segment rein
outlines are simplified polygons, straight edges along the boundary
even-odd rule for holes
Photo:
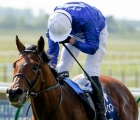
[[[33,53],[38,56],[38,57],[41,62],[39,66],[38,71],[34,80],[32,81],[34,82],[30,82],[30,81],[24,74],[20,73],[15,74],[14,78],[13,76],[13,81],[16,76],[20,76],[24,78],[28,84],[30,88],[29,89],[25,94],[25,97],[28,98],[31,96],[35,97],[39,94],[44,92],[52,90],[58,87],[60,87],[60,92],[61,90],[60,95],[60,99],[57,107],[56,108],[48,118],[47,120],[50,120],[52,118],[59,108],[61,104],[62,100],[62,89],[59,83],[60,82],[56,82],[58,83],[45,89],[38,92],[34,92],[32,91],[34,88],[36,84],[42,70],[41,71],[41,66],[43,62],[43,61],[39,53],[35,50],[25,50],[21,52],[20,53],[20,54],[25,53]],[[30,104],[26,113],[26,118],[27,120],[28,113],[30,106]]]

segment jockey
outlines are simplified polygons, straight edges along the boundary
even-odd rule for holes
[[[62,50],[59,64],[57,64],[59,51],[59,43],[66,43],[66,45],[70,50],[75,57],[78,57],[80,51],[88,55],[85,63],[85,70],[98,87],[100,91],[100,95],[97,96],[96,90],[92,89],[95,91],[95,106],[98,114],[97,115],[98,120],[107,120],[105,115],[106,111],[104,104],[104,100],[102,88],[101,84],[99,80],[100,72],[100,66],[104,57],[106,49],[106,42],[108,34],[107,28],[106,21],[105,17],[102,14],[96,7],[92,6],[89,5],[83,2],[68,2],[55,8],[53,13],[50,16],[48,20],[48,28],[46,34],[46,35],[48,39],[48,47],[47,54],[52,57],[49,64],[55,68],[58,72],[68,71],[69,72],[71,70],[74,63],[74,59],[72,57],[65,48],[62,48]]]

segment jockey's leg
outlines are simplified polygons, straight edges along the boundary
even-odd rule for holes
[[[63,46],[61,53],[60,60],[58,64],[57,65],[56,69],[58,73],[60,73],[64,71],[66,71],[70,72],[75,61],[73,58],[65,48]],[[78,56],[80,51],[76,48],[74,47],[70,44],[66,44],[66,45],[68,48],[72,53],[75,57],[76,59]]]
[[[93,93],[95,97],[94,96],[93,100],[94,98],[95,108],[97,112],[97,120],[107,120],[106,115],[106,110],[104,102],[104,98],[102,88],[102,86],[99,80],[99,77],[95,76],[90,77],[92,78],[92,79],[98,87],[99,90],[97,91],[93,86],[93,89],[94,93]]]
[[[103,60],[106,50],[106,41],[108,34],[107,30],[107,26],[105,26],[105,28],[101,31],[100,38],[99,48],[94,55],[88,55],[87,58],[86,62],[85,67],[86,72],[90,75],[88,76],[93,76],[91,77],[92,79],[99,89],[99,91],[94,88],[93,87],[93,91],[95,91],[95,96],[96,98],[94,102],[95,102],[96,106],[96,108],[99,114],[97,115],[99,116],[97,120],[106,120],[105,112],[107,111],[105,111],[104,100],[103,95],[102,88],[101,84],[99,80],[100,72],[100,66]],[[99,92],[100,94],[97,93]],[[92,86],[94,86],[93,84]]]

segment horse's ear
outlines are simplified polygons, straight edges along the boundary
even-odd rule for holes
[[[37,51],[40,53],[44,50],[44,46],[45,42],[44,41],[44,37],[43,39],[42,35],[38,41],[37,47]]]
[[[25,50],[25,46],[21,43],[17,35],[16,36],[16,43],[18,51],[20,52],[24,50]]]

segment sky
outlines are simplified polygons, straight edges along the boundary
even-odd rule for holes
[[[100,10],[104,15],[104,16],[108,16],[112,15],[114,18],[119,19],[135,20],[139,20],[140,22],[140,0],[82,0],[82,1],[94,6]],[[60,5],[66,2],[72,1],[74,0],[0,0],[0,7],[10,7],[20,9],[28,9],[26,8],[32,9],[35,15],[39,14],[38,13],[41,9],[45,11],[45,12],[50,14],[52,13],[55,6]]]

